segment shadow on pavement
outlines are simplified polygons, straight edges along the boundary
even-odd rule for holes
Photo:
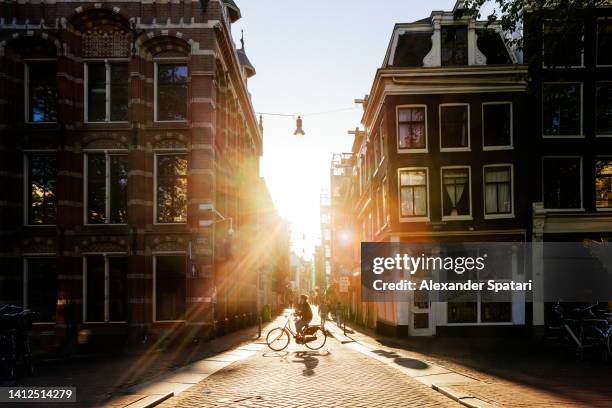
[[[302,372],[303,375],[307,377],[314,376],[315,374],[314,369],[319,365],[319,359],[315,356],[321,356],[320,352],[299,351],[293,353],[296,358],[292,359],[292,362],[302,363],[306,366]],[[329,355],[329,352],[326,354]]]
[[[413,369],[427,369],[429,366],[429,364],[417,359],[402,357],[395,352],[384,350],[379,349],[377,350],[372,350],[372,352],[378,355],[388,358],[392,358],[395,363],[403,367]]]

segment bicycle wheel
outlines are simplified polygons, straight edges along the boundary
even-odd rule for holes
[[[266,342],[269,348],[275,351],[281,351],[287,347],[290,341],[290,336],[288,332],[283,328],[278,327],[274,329],[269,332],[266,338]]]
[[[321,348],[325,345],[327,336],[324,330],[323,330],[319,327],[316,331],[312,336],[316,337],[316,339],[305,343],[306,347],[312,350],[317,350]],[[311,338],[311,335],[306,336]]]
[[[607,334],[606,347],[607,345],[608,358],[611,359],[612,359],[612,329],[610,329]]]
[[[24,341],[22,353],[22,357],[25,369],[28,376],[32,376],[34,373],[34,368],[32,360],[31,350],[30,349],[29,342],[26,338]]]

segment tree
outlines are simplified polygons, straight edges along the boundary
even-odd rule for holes
[[[517,33],[522,33],[524,20],[529,16],[536,16],[536,18],[554,18],[556,23],[544,36],[543,41],[547,40],[546,35],[550,37],[551,43],[555,43],[559,48],[552,51],[561,51],[561,48],[567,49],[575,40],[577,31],[581,30],[580,19],[584,14],[604,5],[612,5],[612,1],[608,0],[465,0],[463,5],[467,12],[472,14],[479,19],[485,18],[488,22],[500,24],[504,32],[512,34]],[[523,35],[509,35],[506,39],[510,45],[519,49],[523,49]],[[483,10],[487,10],[487,15],[483,16]]]

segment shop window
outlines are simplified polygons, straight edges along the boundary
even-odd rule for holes
[[[544,206],[548,209],[578,209],[582,207],[581,162],[581,157],[549,157],[543,159],[543,184]]]

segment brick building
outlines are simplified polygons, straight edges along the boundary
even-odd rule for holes
[[[36,330],[45,344],[59,344],[78,333],[90,333],[92,338],[135,339],[179,333],[208,336],[214,327],[225,331],[255,318],[259,283],[252,252],[260,233],[258,219],[264,209],[258,207],[262,184],[258,173],[263,137],[252,107],[246,79],[256,73],[242,46],[238,51],[231,36],[231,24],[242,16],[232,0],[83,2],[60,0],[52,2],[4,2],[0,7],[0,115],[1,119],[0,156],[0,280],[0,303],[17,303],[42,312]]]

